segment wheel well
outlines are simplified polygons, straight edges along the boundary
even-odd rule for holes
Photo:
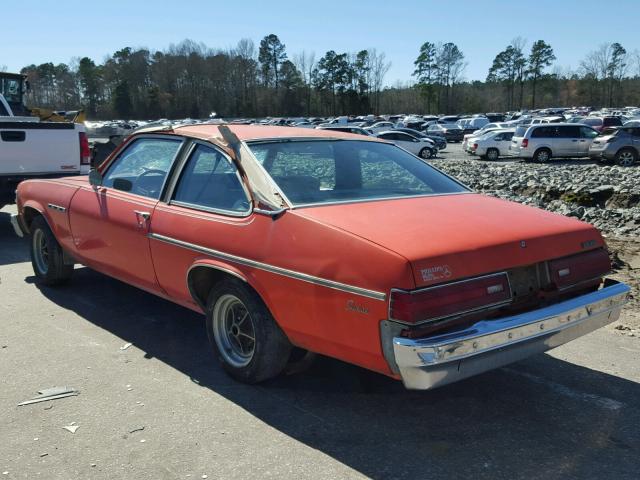
[[[205,311],[206,309],[209,293],[214,286],[221,281],[228,278],[236,278],[246,282],[246,279],[231,271],[218,267],[210,265],[196,265],[190,269],[187,278],[188,288],[191,295],[195,302]]]
[[[25,207],[22,214],[22,219],[25,227],[30,233],[32,221],[38,216],[42,216],[41,212],[36,209],[32,207]]]

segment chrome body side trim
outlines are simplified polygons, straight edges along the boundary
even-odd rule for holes
[[[55,204],[49,203],[48,203],[47,207],[50,209],[55,210],[61,212],[66,212],[67,209],[66,208]]]
[[[212,249],[173,238],[158,234],[150,233],[148,237],[159,241],[178,246],[206,255],[238,264],[255,268],[291,278],[349,293],[373,299],[382,301],[386,300],[386,293],[375,291],[330,280],[268,264]]]
[[[11,224],[15,232],[18,237],[22,238],[25,236],[25,232],[21,226],[18,214],[11,214],[10,221]]]
[[[628,301],[630,289],[626,284],[608,281],[608,285],[597,291],[525,313],[494,320],[481,321],[468,328],[462,330],[419,339],[411,339],[397,336],[392,338],[394,358],[388,360],[391,365],[396,365],[406,387],[410,389],[430,389],[451,383],[522,359],[566,343],[618,319],[622,306]]]

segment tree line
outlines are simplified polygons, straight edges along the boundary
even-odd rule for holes
[[[391,65],[383,52],[372,49],[349,52],[329,51],[319,58],[312,52],[304,51],[291,55],[276,34],[264,36],[257,47],[250,39],[241,39],[236,46],[226,50],[210,48],[203,44],[187,40],[163,50],[123,48],[99,63],[88,57],[74,59],[68,64],[47,63],[27,66],[20,71],[28,77],[30,87],[27,96],[29,106],[63,109],[85,108],[89,119],[105,119],[204,118],[213,112],[222,117],[304,116],[408,112],[425,114],[519,110],[557,106],[616,106],[640,104],[640,57],[637,52],[628,53],[620,43],[608,43],[589,53],[574,72],[553,65],[555,58],[552,46],[539,39],[526,49],[526,40],[517,38],[496,55],[484,81],[466,81],[463,74],[467,65],[463,51],[454,43],[425,42],[419,48],[411,81],[385,86],[385,77]]]

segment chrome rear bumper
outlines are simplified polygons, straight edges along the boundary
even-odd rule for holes
[[[21,237],[25,237],[25,233],[20,223],[19,218],[17,214],[12,214],[10,218],[10,222],[13,227],[15,232],[17,236]]]
[[[630,288],[622,283],[616,283],[592,293],[526,313],[498,319],[479,322],[464,330],[421,339],[393,337],[393,349],[394,359],[405,386],[409,389],[429,389],[445,385],[522,359],[534,354],[549,350],[595,330],[618,319],[621,308],[628,300]]]

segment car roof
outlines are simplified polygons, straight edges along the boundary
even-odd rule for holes
[[[294,138],[350,139],[364,141],[379,141],[374,138],[361,135],[344,132],[338,130],[316,129],[263,125],[236,125],[230,124],[226,127],[242,141]],[[215,137],[220,137],[219,128],[220,124],[193,124],[174,128],[172,133],[200,139],[209,140]]]

